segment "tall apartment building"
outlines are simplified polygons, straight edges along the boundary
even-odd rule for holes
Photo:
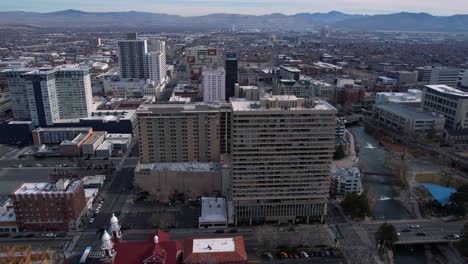
[[[215,48],[211,48],[204,46],[198,46],[192,47],[187,49],[187,72],[189,73],[192,80],[199,80],[202,75],[203,67],[213,67],[217,64],[219,59],[218,54],[218,50]]]
[[[148,78],[152,80],[158,84],[158,85],[162,85],[165,81],[167,73],[166,70],[166,54],[161,52],[151,52],[146,55],[147,60],[148,74]]]
[[[226,53],[225,68],[226,69],[225,86],[226,90],[225,95],[225,100],[228,101],[230,100],[228,99],[235,96],[235,84],[238,83],[238,63],[237,54],[233,53],[228,53],[227,55]]]
[[[118,46],[119,75],[121,78],[130,79],[146,79],[147,75],[146,56],[148,52],[147,49],[147,41],[143,39],[137,39],[136,36],[129,36],[127,40],[122,40],[117,42]]]
[[[27,121],[31,120],[31,114],[29,105],[28,94],[26,86],[26,80],[23,75],[24,74],[33,70],[31,69],[17,69],[13,70],[7,70],[2,72],[6,79],[6,81],[10,91],[10,95],[12,102],[12,110],[15,120],[20,121]]]
[[[90,68],[72,67],[61,67],[56,70],[55,77],[55,82],[57,90],[57,100],[60,119],[73,119],[77,118],[88,117],[94,109],[93,108],[93,101],[91,81],[90,72]]]
[[[226,95],[226,71],[220,67],[216,69],[204,69],[202,74],[203,96],[203,102],[221,102],[225,101]]]
[[[77,229],[86,210],[86,203],[83,182],[80,180],[74,180],[62,179],[55,183],[47,183],[43,182],[31,183],[23,183],[12,195],[18,228],[22,231],[67,231],[71,229]]]
[[[166,77],[166,61],[165,42],[153,39],[138,39],[137,34],[129,34],[128,39],[119,41],[118,42],[119,74],[121,78],[128,79],[150,79],[154,81],[158,84],[162,84]]]
[[[53,125],[55,121],[62,119],[83,118],[89,116],[93,109],[92,92],[90,74],[90,68],[75,66],[68,66],[66,67],[30,69],[9,70],[5,72],[11,93],[11,97],[13,102],[13,114],[16,120],[31,120],[37,126],[48,126]]]
[[[142,163],[167,162],[214,162],[220,160],[220,112],[219,107],[203,104],[193,105],[195,104],[155,104],[153,105],[142,105],[137,111],[138,129],[140,148],[140,155]]]
[[[312,218],[322,220],[326,212],[326,207],[330,185],[330,166],[335,143],[336,109],[324,101],[299,98],[292,96],[272,96],[255,102],[251,101],[232,101],[231,143],[232,177],[230,197],[233,203],[235,223],[257,220],[274,220],[283,221],[294,220],[299,217],[307,221]]]
[[[468,93],[446,85],[426,85],[423,92],[421,105],[424,110],[441,114],[446,118],[445,127],[449,129],[459,130],[468,128]]]

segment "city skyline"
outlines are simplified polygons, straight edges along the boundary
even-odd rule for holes
[[[259,15],[275,13],[291,14],[302,13],[308,13],[336,11],[355,14],[385,14],[401,12],[426,12],[435,15],[446,15],[465,14],[459,10],[468,10],[468,2],[461,0],[453,0],[449,6],[440,1],[434,0],[425,1],[419,0],[409,2],[402,0],[393,1],[387,0],[382,1],[362,0],[330,0],[325,3],[316,1],[298,0],[287,1],[275,0],[255,0],[251,1],[239,0],[223,0],[219,1],[211,0],[183,0],[163,1],[158,3],[141,0],[132,1],[131,4],[124,0],[113,0],[112,6],[107,2],[99,2],[88,0],[74,2],[55,0],[42,0],[38,1],[26,0],[22,0],[1,4],[0,11],[53,12],[68,9],[73,9],[90,12],[106,12],[129,11],[133,10],[145,12],[162,13],[190,16],[204,15],[216,13],[229,13],[255,15]]]

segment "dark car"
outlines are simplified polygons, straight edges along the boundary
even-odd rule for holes
[[[411,229],[406,228],[401,231],[403,232],[411,232]]]
[[[35,237],[35,234],[31,233],[24,235],[25,238],[30,238]]]
[[[419,232],[415,235],[420,236],[426,236],[426,233],[423,232]]]
[[[20,234],[16,234],[18,235],[14,235],[13,238],[21,238],[24,236]]]
[[[228,232],[233,233],[237,233],[238,231],[238,229],[232,229]]]
[[[215,230],[215,233],[224,233],[225,231],[220,229],[219,230]]]
[[[5,233],[0,233],[0,237],[9,237],[10,235],[11,234]]]

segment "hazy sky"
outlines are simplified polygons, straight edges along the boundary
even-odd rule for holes
[[[334,10],[350,13],[369,14],[390,13],[403,11],[414,12],[426,12],[437,15],[468,14],[468,0],[0,0],[0,11],[14,11],[18,10],[25,11],[47,12],[68,9],[77,9],[85,11],[127,11],[131,10],[186,15],[202,15],[212,13],[268,14],[273,13],[279,13],[292,14],[304,12],[326,12]]]

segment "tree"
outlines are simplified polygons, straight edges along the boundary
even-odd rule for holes
[[[454,205],[454,209],[455,207],[454,213],[458,216],[465,216],[467,211],[468,211],[468,184],[464,184],[457,189],[457,192],[453,193],[450,198],[450,200]]]
[[[375,234],[375,238],[378,246],[380,250],[385,249],[392,249],[394,245],[394,243],[398,241],[398,236],[395,228],[392,224],[384,223],[379,228]]]
[[[360,195],[357,193],[352,193],[347,195],[346,195],[343,201],[342,202],[342,206],[344,210],[354,218],[363,218],[370,215],[371,212],[368,200],[366,196],[364,195]]]
[[[346,153],[345,148],[344,146],[340,144],[334,154],[333,157],[334,160],[340,160],[346,157]]]
[[[464,226],[463,233],[464,234],[461,240],[460,241],[457,245],[458,248],[460,252],[463,256],[468,257],[468,224],[467,222]]]

